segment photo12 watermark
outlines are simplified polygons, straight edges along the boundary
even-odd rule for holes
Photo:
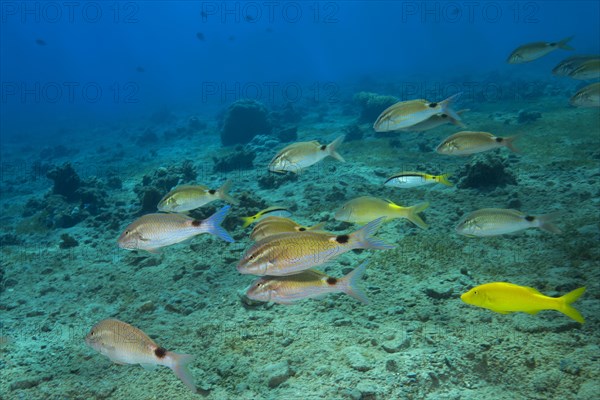
[[[400,22],[407,23],[458,24],[495,23],[508,22],[516,24],[536,24],[540,22],[541,12],[541,6],[539,2],[527,1],[523,2],[519,1],[401,1],[400,6]]]
[[[200,18],[203,23],[218,22],[223,24],[234,23],[270,23],[288,23],[293,24],[304,22],[327,24],[334,24],[339,22],[340,3],[329,1],[250,1],[202,1],[201,6]]]
[[[139,23],[140,3],[128,1],[97,2],[93,1],[2,1],[0,5],[0,19],[3,24],[17,23],[22,24],[96,24],[109,22],[113,23],[132,24]]]

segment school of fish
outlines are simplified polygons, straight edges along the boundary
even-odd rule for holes
[[[242,219],[242,229],[255,224],[249,236],[254,243],[244,251],[236,267],[239,273],[258,276],[245,291],[247,299],[288,305],[333,293],[344,293],[365,304],[370,301],[359,285],[369,263],[365,261],[343,277],[330,276],[317,269],[343,254],[355,249],[390,250],[396,246],[374,236],[382,224],[395,219],[405,219],[423,230],[429,227],[420,215],[430,206],[427,202],[406,206],[398,205],[390,200],[369,196],[360,196],[345,202],[334,213],[335,220],[362,225],[359,229],[344,234],[325,231],[325,221],[307,227],[289,218],[293,214],[286,206],[274,205]],[[127,225],[117,240],[119,248],[155,253],[166,247],[190,240],[205,232],[230,243],[235,241],[221,225],[232,205],[236,206],[240,202],[229,194],[233,182],[227,180],[218,190],[202,185],[180,185],[167,192],[157,205],[158,212],[144,215]],[[188,367],[194,356],[170,352],[159,346],[142,331],[127,323],[111,318],[97,323],[84,339],[88,345],[118,364],[139,364],[148,369],[159,365],[171,368],[179,379],[194,392],[198,391]],[[548,297],[533,288],[506,282],[490,282],[474,287],[460,296],[462,302],[503,314],[518,312],[535,314],[543,310],[556,310],[583,324],[585,319],[571,304],[584,294],[585,286],[559,297]],[[453,110],[462,93],[456,93],[440,101],[417,99],[399,101],[383,111],[372,125],[375,132],[424,132],[445,124],[466,128],[461,118],[469,109]],[[555,224],[562,212],[535,215],[512,209],[482,208],[463,215],[455,227],[456,234],[482,238],[513,234],[532,228],[553,234],[562,233]],[[341,135],[328,144],[312,141],[293,143],[278,151],[266,168],[272,172],[298,174],[329,157],[343,163],[345,159],[339,152],[345,137]],[[463,130],[443,139],[434,152],[440,155],[465,157],[482,152],[505,148],[514,153],[521,152],[513,144],[520,136],[503,137],[491,132]],[[596,55],[574,55],[560,62],[551,72],[557,76],[586,81],[600,78],[600,57]],[[451,188],[450,173],[433,174],[422,171],[400,171],[387,178],[382,185],[393,188],[408,189],[439,184]],[[509,55],[507,62],[511,64],[529,63],[558,50],[572,50],[570,37],[557,42],[536,42],[519,46]],[[581,87],[569,100],[575,107],[600,107],[600,81]],[[229,203],[205,220],[195,219],[187,214],[216,201]]]

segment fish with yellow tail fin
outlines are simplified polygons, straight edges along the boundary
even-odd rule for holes
[[[242,228],[245,228],[253,223],[257,222],[267,217],[272,216],[287,217],[291,216],[291,212],[284,207],[276,206],[272,206],[265,209],[252,216],[244,217],[240,217],[240,219],[243,223]]]
[[[191,390],[195,393],[197,392],[193,377],[187,366],[193,361],[193,355],[173,353],[159,346],[141,330],[127,323],[114,319],[105,319],[93,326],[85,339],[86,344],[115,363],[120,364],[139,364],[147,369],[151,369],[158,365],[165,366],[173,370],[177,377]]]
[[[255,241],[258,241],[266,237],[282,233],[293,233],[313,231],[318,231],[324,227],[325,223],[320,223],[311,227],[303,226],[288,218],[273,216],[269,216],[257,223],[250,234],[250,238]]]
[[[426,229],[427,225],[418,214],[424,211],[430,204],[426,202],[409,207],[402,207],[390,201],[368,196],[362,196],[349,201],[337,210],[335,215],[335,219],[342,221],[361,224],[382,217],[387,221],[398,218],[405,218],[421,228]]]
[[[344,140],[345,136],[343,135],[334,140],[333,142],[327,145],[322,144],[317,141],[301,142],[295,143],[288,146],[281,150],[271,161],[268,167],[269,171],[282,173],[287,171],[297,173],[310,166],[319,162],[329,156],[341,162],[345,162],[344,158],[337,152],[337,148],[341,145]]]
[[[384,184],[385,186],[405,188],[412,188],[427,185],[438,183],[448,186],[454,186],[448,179],[451,174],[432,175],[419,172],[400,172],[393,175],[386,180]]]
[[[461,300],[468,304],[488,309],[497,313],[506,314],[514,312],[523,312],[531,314],[536,314],[540,311],[545,310],[555,310],[560,312],[580,323],[586,322],[583,317],[571,304],[577,300],[585,291],[585,287],[578,288],[563,296],[557,298],[546,296],[533,288],[527,287],[505,282],[494,282],[478,286],[461,295]]]

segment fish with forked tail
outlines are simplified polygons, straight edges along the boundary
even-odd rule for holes
[[[337,152],[337,148],[341,145],[344,140],[345,136],[343,135],[336,139],[331,143],[327,145],[322,144],[317,141],[303,142],[294,143],[281,150],[270,162],[268,169],[273,172],[288,172],[299,173],[304,169],[319,162],[329,156],[341,162],[345,162],[344,158]]]
[[[556,298],[544,295],[534,288],[516,285],[511,283],[503,282],[494,282],[478,286],[461,295],[461,300],[468,304],[488,309],[497,313],[506,314],[514,312],[523,312],[531,314],[536,314],[540,311],[545,310],[555,310],[560,312],[578,322],[583,324],[585,322],[584,318],[571,304],[577,300],[585,291],[585,287],[578,288],[563,296]]]
[[[159,346],[141,330],[127,323],[114,319],[105,319],[93,326],[85,339],[86,344],[91,347],[117,364],[139,364],[146,369],[151,369],[158,365],[165,366],[173,370],[177,377],[193,392],[197,393],[194,379],[187,366],[193,361],[194,356],[186,354],[180,354],[168,351],[164,348]]]

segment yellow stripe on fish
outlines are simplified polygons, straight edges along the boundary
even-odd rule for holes
[[[398,218],[403,218],[407,219],[424,230],[428,225],[420,218],[418,214],[424,211],[429,205],[427,202],[408,207],[402,207],[390,201],[368,196],[363,196],[349,201],[340,207],[335,214],[335,219],[342,221],[361,224],[374,219],[382,217],[387,221]]]
[[[438,175],[432,175],[419,172],[405,171],[394,174],[385,180],[384,184],[385,186],[405,188],[410,188],[439,183],[448,186],[454,186],[449,180],[448,182],[449,173]]]
[[[325,263],[330,260],[342,254],[355,249],[372,249],[381,250],[390,249],[394,247],[373,236],[383,221],[383,217],[369,223],[353,233],[336,235],[327,233],[315,232],[285,233],[269,236],[257,242],[245,252],[237,266],[238,271],[243,274],[278,276],[292,275]]]
[[[265,209],[252,216],[244,217],[240,217],[240,219],[243,223],[242,228],[245,228],[253,223],[257,222],[267,217],[272,216],[287,217],[291,215],[291,212],[287,209],[283,207],[277,206],[272,206]]]
[[[530,287],[521,286],[505,282],[494,282],[478,286],[461,295],[461,300],[468,304],[488,309],[497,313],[506,314],[514,312],[523,312],[531,314],[536,314],[540,311],[545,310],[555,310],[560,312],[580,323],[586,322],[583,317],[571,304],[577,300],[585,291],[585,287],[579,288],[561,297],[555,298],[544,295],[535,289]]]
[[[159,346],[141,330],[127,323],[114,319],[107,319],[101,321],[92,327],[85,339],[86,344],[115,363],[120,364],[139,364],[147,369],[158,365],[165,366],[173,370],[177,377],[191,390],[195,393],[197,392],[193,377],[187,366],[193,361],[194,356],[186,354],[179,354],[168,351],[164,348]]]

